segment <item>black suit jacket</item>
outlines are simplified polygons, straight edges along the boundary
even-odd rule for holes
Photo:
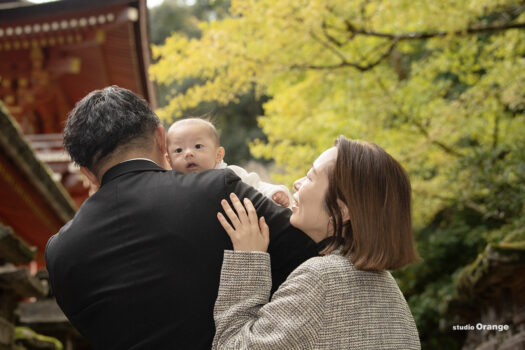
[[[97,349],[209,349],[214,335],[213,309],[218,289],[224,249],[232,249],[231,241],[217,220],[216,213],[221,210],[220,201],[234,191],[240,198],[246,197],[252,200],[259,214],[264,216],[271,229],[269,250],[272,260],[273,285],[274,291],[295,267],[318,252],[307,235],[289,225],[290,211],[278,206],[251,187],[245,184],[230,170],[213,170],[186,175],[173,171],[166,171],[148,160],[133,160],[116,165],[104,174],[100,189],[83,204],[73,219],[48,241],[46,252],[46,260],[51,286],[58,303],[71,322],[88,340]]]

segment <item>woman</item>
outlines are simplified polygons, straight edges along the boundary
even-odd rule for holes
[[[245,209],[237,197],[231,196],[235,212],[224,199],[222,205],[231,223],[219,212],[218,219],[232,240],[234,251],[225,251],[218,296],[214,312],[216,332],[212,348],[226,349],[420,349],[417,330],[408,306],[395,281],[387,270],[397,269],[418,259],[413,243],[411,228],[411,192],[409,180],[403,168],[380,147],[372,143],[353,141],[339,136],[335,146],[321,154],[305,177],[295,183],[295,202],[290,222],[317,242],[330,238],[322,256],[310,259],[297,268],[270,298],[271,277],[269,256],[266,252],[269,241],[269,229],[263,218],[258,220],[254,207],[248,200],[244,201]]]

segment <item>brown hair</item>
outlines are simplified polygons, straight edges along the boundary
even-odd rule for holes
[[[335,144],[338,151],[335,164],[329,171],[329,185],[325,198],[325,204],[332,218],[333,230],[332,240],[324,250],[325,254],[341,247],[341,254],[350,258],[356,268],[363,270],[395,270],[420,259],[414,246],[411,224],[411,188],[407,173],[397,161],[378,145],[369,142],[349,140],[340,135]],[[345,222],[338,200],[342,201],[348,209],[349,220]]]

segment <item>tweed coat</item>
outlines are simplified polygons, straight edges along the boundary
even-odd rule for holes
[[[218,295],[214,311],[216,331],[212,349],[356,349],[420,349],[418,333],[411,313],[403,296],[391,274],[386,271],[377,272],[357,270],[348,258],[344,257],[337,251],[325,256],[311,258],[299,266],[278,289],[269,303],[271,282],[270,257],[267,253],[257,252],[225,251]]]

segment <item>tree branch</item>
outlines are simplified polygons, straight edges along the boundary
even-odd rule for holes
[[[395,34],[372,31],[357,28],[354,26],[347,20],[345,22],[347,30],[351,36],[360,35],[377,37],[401,41],[407,41],[427,39],[438,37],[444,37],[448,35],[463,36],[476,34],[497,32],[512,29],[518,29],[525,28],[525,23],[511,23],[481,27],[467,28],[466,29],[449,32],[445,31],[429,32],[418,32],[403,34]]]
[[[345,21],[347,31],[349,34],[349,41],[358,35],[369,36],[387,39],[392,41],[388,49],[376,60],[367,64],[362,64],[346,60],[342,54],[332,46],[329,45],[313,34],[313,38],[320,42],[324,46],[328,48],[336,54],[341,60],[340,64],[330,65],[306,65],[298,64],[290,66],[291,69],[305,69],[322,70],[343,68],[347,67],[351,67],[363,72],[371,69],[378,65],[384,60],[389,57],[392,52],[400,41],[423,40],[438,37],[444,37],[448,35],[462,36],[469,35],[502,31],[513,29],[525,28],[525,23],[514,23],[473,28],[469,28],[450,32],[445,31],[433,32],[417,32],[405,34],[392,34],[366,30],[356,28],[349,20]],[[337,47],[340,47],[346,44],[336,39],[326,31],[328,25],[323,22],[323,33],[327,40]]]
[[[462,157],[463,155],[459,152],[455,150],[441,142],[431,138],[428,131],[426,129],[421,123],[415,120],[411,119],[406,115],[401,110],[396,104],[390,92],[383,83],[381,79],[377,79],[378,84],[383,91],[391,100],[393,105],[397,107],[397,113],[406,117],[406,119],[410,121],[413,125],[417,127],[420,132],[433,144],[437,145],[439,147],[448,154],[453,155],[457,157]]]
[[[442,149],[446,153],[459,157],[463,155],[450,147],[439,141],[435,140],[431,138],[428,132],[421,123],[420,123],[415,120],[411,120],[411,123],[418,128],[419,131],[426,137],[430,140],[430,142],[436,145]]]
[[[319,70],[334,69],[348,67],[352,67],[360,71],[365,71],[369,70],[373,68],[379,64],[390,55],[395,48],[398,42],[396,39],[390,45],[388,49],[378,58],[374,61],[367,64],[362,64],[350,62],[343,58],[339,64],[331,65],[315,65],[299,64],[291,65],[289,69],[306,69]]]
[[[342,62],[346,62],[346,58],[343,53],[338,50],[320,38],[314,33],[312,31],[310,34],[312,38],[331,51],[337,56],[341,59]]]
[[[498,146],[499,128],[499,122],[500,120],[499,113],[496,113],[495,115],[495,119],[494,123],[495,123],[493,131],[493,135],[492,150],[494,151],[496,150]]]
[[[332,43],[336,46],[338,47],[342,47],[344,43],[339,41],[334,37],[327,32],[327,30],[328,26],[327,26],[326,22],[323,21],[322,26],[322,30],[325,37]]]

